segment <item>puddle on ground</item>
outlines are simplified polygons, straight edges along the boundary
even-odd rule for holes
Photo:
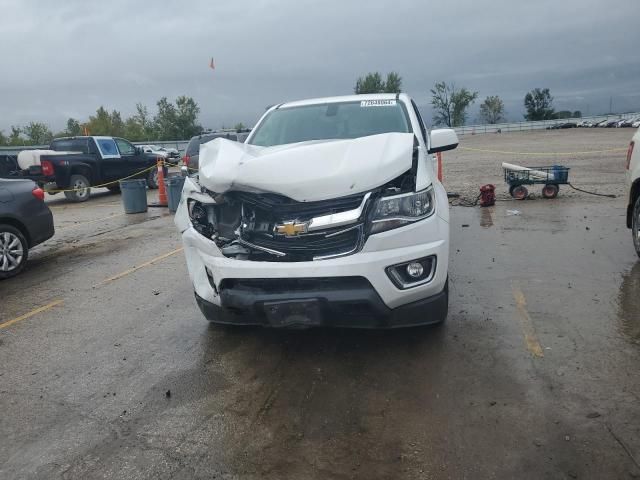
[[[493,224],[492,213],[490,209],[486,208],[482,208],[481,211],[480,225],[484,228],[489,228],[493,226]]]
[[[622,332],[633,342],[640,344],[640,262],[637,262],[629,271],[623,274],[623,278],[618,299],[618,315],[620,319]]]

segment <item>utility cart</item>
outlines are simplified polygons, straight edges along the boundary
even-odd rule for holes
[[[526,185],[543,184],[542,197],[550,199],[557,197],[560,185],[565,185],[569,183],[568,178],[570,168],[558,165],[537,167],[525,167],[511,164],[503,163],[504,177],[505,181],[509,186],[509,193],[513,198],[521,200],[527,198],[528,192]]]

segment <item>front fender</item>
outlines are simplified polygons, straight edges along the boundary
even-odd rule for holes
[[[187,207],[187,199],[195,193],[200,194],[201,190],[200,187],[193,177],[185,177],[185,180],[180,201],[174,217],[174,222],[178,230],[181,234],[190,227],[190,220]]]

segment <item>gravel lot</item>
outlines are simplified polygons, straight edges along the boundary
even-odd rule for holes
[[[576,186],[587,190],[626,196],[624,181],[624,163],[628,145],[636,129],[604,129],[600,128],[584,129],[576,129],[543,131],[541,130],[516,133],[465,135],[460,138],[460,149],[443,153],[444,169],[444,181],[449,191],[458,192],[468,197],[475,197],[478,193],[478,186],[488,183],[496,185],[496,193],[504,198],[509,198],[507,185],[503,182],[501,163],[504,162],[528,166],[561,165],[570,167],[569,180]],[[572,190],[568,187],[561,187],[561,196],[566,197],[583,197],[585,194]],[[609,152],[602,153],[555,155],[543,155],[550,153],[605,151]],[[477,150],[487,150],[505,152],[533,153],[542,155],[517,155],[485,152]],[[542,186],[530,188],[530,193],[539,194]]]

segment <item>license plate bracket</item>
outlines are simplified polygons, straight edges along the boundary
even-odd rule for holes
[[[297,300],[266,302],[263,304],[265,313],[269,322],[273,326],[283,327],[292,326],[317,326],[322,324],[322,313],[320,303],[318,299],[302,299]]]

